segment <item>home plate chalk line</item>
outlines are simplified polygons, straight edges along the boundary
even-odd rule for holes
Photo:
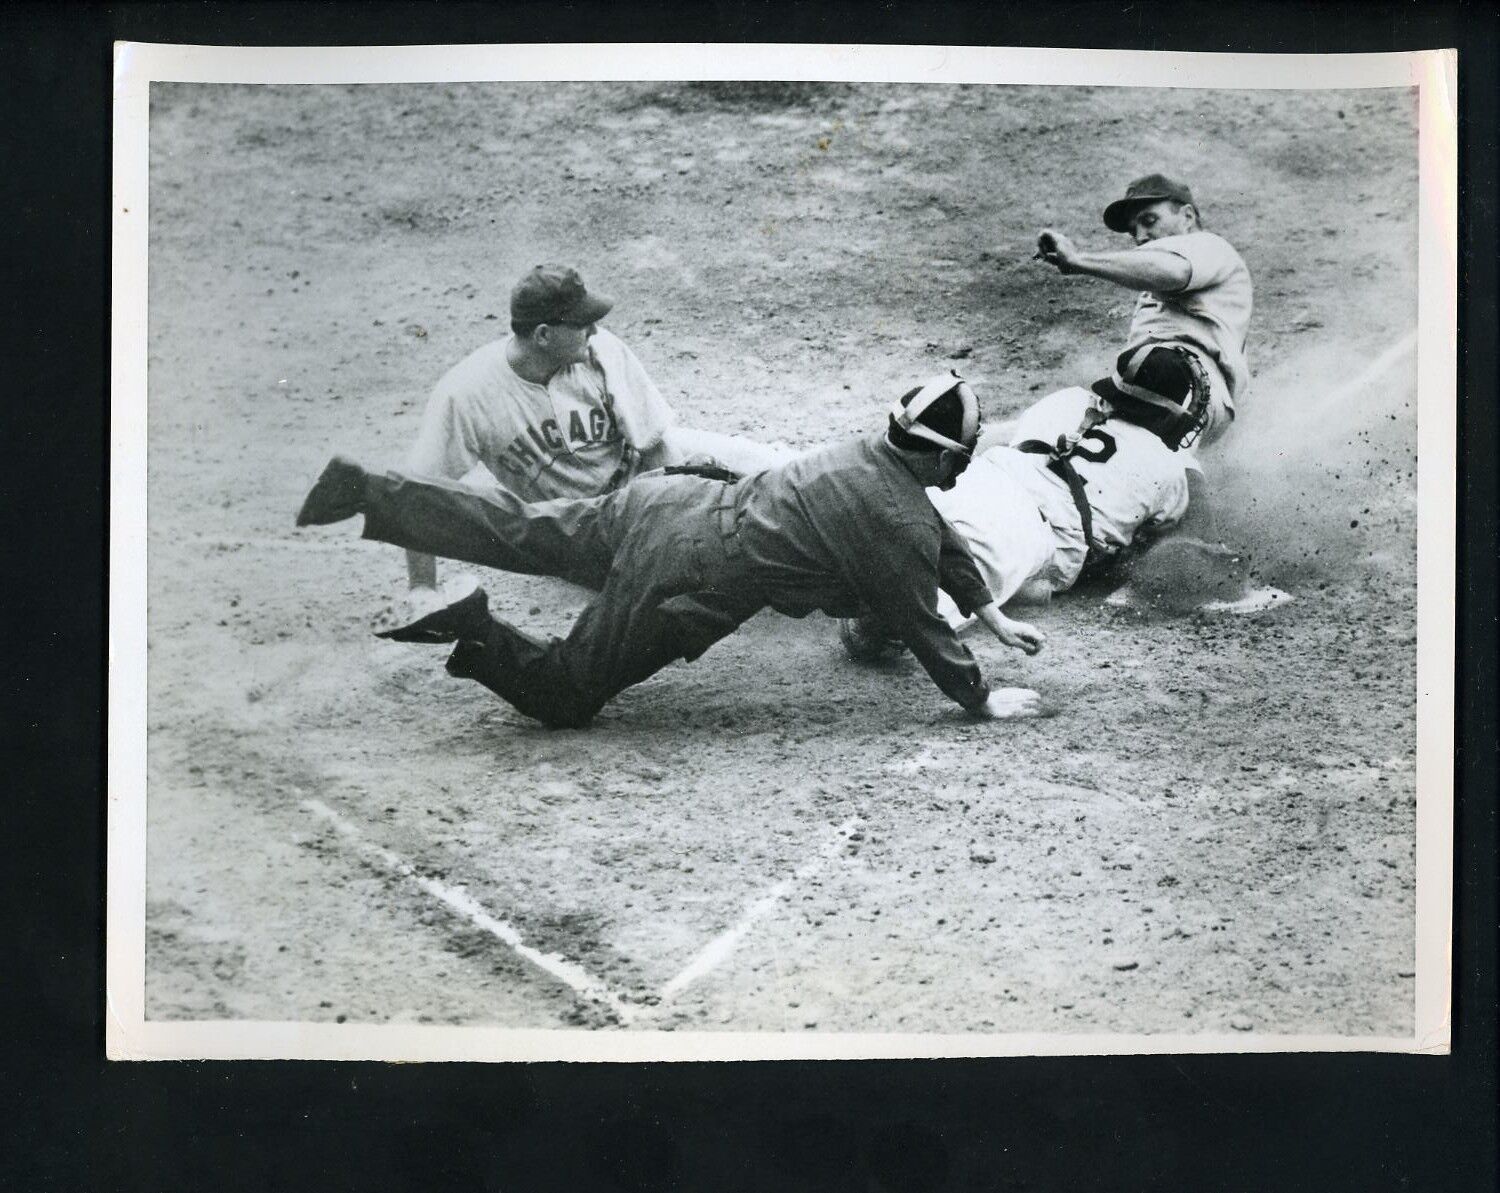
[[[1207,602],[1200,607],[1207,612],[1247,613],[1260,611],[1281,604],[1289,603],[1295,599],[1285,591],[1272,587],[1263,587],[1250,590],[1236,600],[1230,601],[1218,600]]]
[[[1201,611],[1212,613],[1247,614],[1262,611],[1266,609],[1292,603],[1296,599],[1291,594],[1274,587],[1263,587],[1248,590],[1240,597],[1234,600],[1212,600],[1197,606]],[[1104,604],[1114,607],[1129,607],[1137,602],[1137,593],[1127,584],[1109,594],[1104,600]]]
[[[756,923],[767,916],[796,889],[843,852],[851,836],[864,822],[853,816],[834,829],[830,837],[811,858],[790,875],[779,880],[747,904],[737,920],[707,943],[689,962],[686,967],[663,986],[653,1006],[634,1003],[577,964],[527,945],[519,929],[488,912],[466,891],[426,874],[391,850],[368,840],[355,824],[319,799],[302,799],[302,807],[329,824],[354,851],[385,870],[408,881],[466,921],[501,942],[515,954],[569,988],[581,998],[608,1008],[624,1026],[649,1016],[727,960]]]

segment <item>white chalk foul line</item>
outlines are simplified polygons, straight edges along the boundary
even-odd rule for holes
[[[847,844],[849,837],[863,822],[855,816],[837,827],[832,838],[807,862],[791,875],[778,881],[747,906],[736,922],[709,942],[688,964],[683,970],[665,984],[660,995],[662,1003],[666,1003],[693,983],[706,975],[727,959],[756,922],[772,911],[796,887],[837,855]]]
[[[305,799],[302,806],[327,822],[356,850],[398,876],[409,880],[448,909],[510,948],[514,953],[565,985],[581,997],[609,1008],[622,1023],[630,1023],[638,1011],[604,984],[577,965],[555,954],[544,953],[524,943],[521,933],[511,925],[491,915],[467,893],[422,873],[398,855],[365,839],[356,827],[323,802],[315,799]]]

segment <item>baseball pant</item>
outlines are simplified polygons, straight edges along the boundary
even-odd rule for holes
[[[542,641],[492,617],[481,640],[460,641],[448,663],[452,674],[478,681],[528,715],[557,727],[585,725],[607,700],[677,659],[694,659],[761,609],[766,602],[734,575],[733,548],[725,543],[732,501],[729,485],[694,477],[647,477],[605,497],[526,504],[503,490],[486,493],[389,474],[370,478],[364,536],[405,548],[519,573],[554,576],[599,589],[566,636]]]

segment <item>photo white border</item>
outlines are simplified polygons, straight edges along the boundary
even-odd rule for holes
[[[106,1053],[112,1059],[330,1059],[404,1061],[690,1061],[1325,1051],[1449,1053],[1451,1019],[1457,447],[1457,54],[1453,50],[1310,56],[1008,48],[674,44],[345,47],[208,47],[121,43],[115,48],[113,193],[106,1021]],[[1416,948],[1415,1015],[1410,1037],[1044,1033],[978,1034],[758,1033],[621,1030],[555,1030],[243,1021],[148,1022],[145,1018],[145,909],[147,710],[147,331],[149,88],[151,81],[289,84],[398,82],[676,80],[742,79],[1312,90],[1415,86],[1419,91],[1418,498]]]

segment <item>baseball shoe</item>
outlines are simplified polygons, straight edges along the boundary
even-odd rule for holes
[[[906,648],[902,642],[886,633],[872,618],[839,618],[839,637],[849,659],[859,662],[875,662],[898,657]]]
[[[465,597],[405,625],[377,633],[376,637],[403,642],[434,644],[444,644],[459,641],[483,642],[490,623],[487,604],[487,596],[483,588],[476,588]]]
[[[336,455],[327,465],[307,495],[297,516],[296,523],[297,527],[330,524],[347,519],[364,510],[367,474],[361,466],[346,457]]]

